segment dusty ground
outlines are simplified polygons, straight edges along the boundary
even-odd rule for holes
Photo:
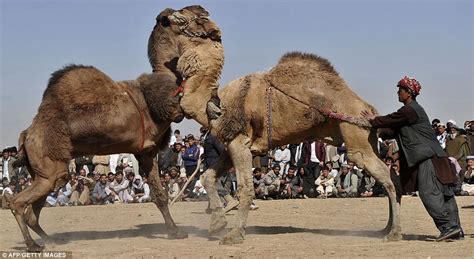
[[[172,208],[172,213],[178,225],[189,232],[189,238],[182,240],[168,240],[161,215],[153,204],[112,205],[79,207],[45,208],[42,213],[41,222],[45,230],[54,237],[64,237],[62,244],[46,245],[49,251],[67,250],[72,252],[74,258],[91,257],[150,257],[154,256],[187,258],[216,256],[217,257],[314,257],[436,257],[440,258],[455,257],[473,257],[474,238],[470,238],[474,231],[474,199],[470,197],[457,197],[463,227],[467,235],[464,241],[434,243],[423,241],[426,237],[438,235],[437,230],[417,197],[404,197],[402,203],[402,230],[405,240],[398,242],[383,242],[375,231],[382,229],[386,224],[388,207],[386,198],[354,199],[322,199],[258,201],[259,209],[250,213],[245,244],[229,246],[219,245],[219,236],[208,237],[207,230],[210,219],[203,212],[208,203],[203,202],[188,202],[175,204]],[[24,248],[20,231],[10,211],[0,210],[0,250],[20,250]],[[229,225],[232,225],[236,212],[228,213]]]

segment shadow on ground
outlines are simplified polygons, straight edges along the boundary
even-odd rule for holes
[[[166,235],[167,233],[165,224],[160,223],[158,224],[146,224],[136,225],[134,229],[127,229],[108,231],[72,231],[52,234],[51,237],[55,240],[54,244],[66,244],[72,241],[83,240],[92,240],[107,239],[124,238],[143,237],[151,239],[167,239]],[[251,226],[246,229],[246,235],[267,235],[293,233],[310,233],[319,235],[334,236],[354,236],[376,238],[383,238],[384,234],[382,231],[358,231],[348,230],[326,229],[312,229],[287,226]],[[219,240],[219,237],[209,235],[207,229],[202,229],[192,226],[180,226],[181,229],[192,235],[204,238],[210,241],[215,241]],[[413,235],[407,234],[403,236],[403,240],[424,240],[427,238],[433,236],[423,235]],[[230,229],[227,229],[219,233],[223,235]]]

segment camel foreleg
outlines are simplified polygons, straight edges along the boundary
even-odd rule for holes
[[[151,170],[148,171],[149,173],[148,177],[151,194],[153,198],[154,202],[162,214],[164,219],[169,239],[180,239],[187,238],[188,234],[176,226],[171,216],[168,205],[168,195],[166,191],[161,184],[158,171],[158,163],[150,157],[145,158],[141,157],[140,158],[141,165],[147,165],[152,164]]]

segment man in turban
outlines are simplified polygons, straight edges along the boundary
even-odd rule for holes
[[[464,235],[461,226],[456,202],[452,187],[457,180],[449,162],[447,155],[438,142],[427,115],[422,106],[415,99],[420,94],[421,86],[416,79],[404,76],[398,83],[398,100],[405,105],[397,111],[385,116],[376,116],[364,110],[362,115],[367,117],[373,128],[379,129],[380,138],[395,138],[398,142],[400,149],[400,179],[405,192],[413,192],[417,190],[424,206],[441,234],[434,240],[439,241],[450,239],[462,239]]]

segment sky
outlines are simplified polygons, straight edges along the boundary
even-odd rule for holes
[[[254,1],[179,1],[65,0],[49,1],[1,0],[0,29],[0,147],[17,145],[19,133],[30,125],[36,113],[51,73],[70,63],[96,66],[115,80],[134,79],[143,73],[152,72],[147,57],[147,41],[158,13],[168,7],[179,9],[187,5],[200,4],[210,12],[211,18],[221,27],[225,56],[225,64],[220,82],[221,86],[234,79],[250,73],[267,70],[277,63],[280,56],[289,51],[300,51],[317,54],[328,59],[352,89],[382,114],[393,112],[401,106],[396,97],[396,83],[405,75],[413,76],[421,83],[422,89],[418,100],[426,110],[430,119],[437,118],[444,122],[453,118],[458,124],[474,119],[474,89],[473,48],[474,1],[468,0],[423,1],[419,0],[362,0],[304,1],[298,0]],[[186,120],[181,123],[171,125],[175,129],[180,129],[182,133],[198,133],[199,125],[193,121]]]

